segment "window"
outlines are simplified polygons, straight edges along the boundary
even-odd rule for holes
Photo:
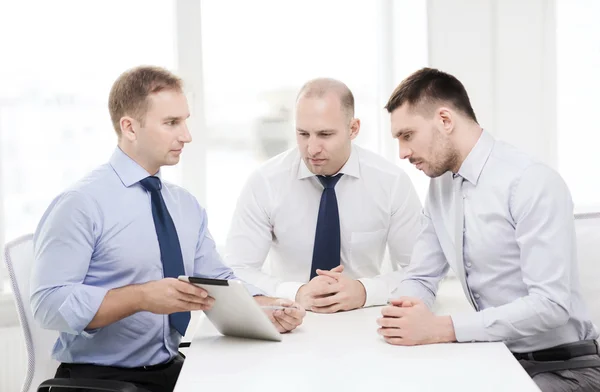
[[[593,116],[598,110],[600,83],[600,39],[600,27],[595,16],[600,15],[600,2],[593,0],[556,1],[557,33],[557,100],[559,169],[571,190],[574,201],[581,209],[593,208],[600,210],[600,177],[598,171],[600,167],[600,155],[597,150],[600,143],[600,126]]]
[[[382,123],[383,116],[387,116],[383,107],[393,88],[382,88],[382,74],[389,73],[393,65],[381,56],[382,45],[391,44],[391,25],[387,36],[382,36],[382,2],[338,0],[333,1],[307,0],[286,1],[258,0],[247,2],[221,0],[202,3],[202,39],[205,113],[209,144],[207,148],[207,206],[211,231],[218,244],[224,243],[239,192],[249,174],[262,162],[295,145],[294,104],[297,91],[308,80],[318,77],[332,77],[345,82],[354,93],[356,106],[356,116],[361,119],[361,132],[355,142],[376,152],[383,153],[381,145],[393,143],[387,123]],[[410,5],[422,11],[419,18],[409,23],[419,33],[426,31],[425,3],[415,2]],[[416,51],[421,66],[425,66],[427,41],[419,36],[416,41],[424,45]],[[407,50],[402,53],[409,57],[414,56],[415,51]],[[405,35],[399,39],[408,40],[413,38]]]
[[[85,2],[61,0],[35,3],[36,10],[31,10],[32,4],[27,2],[1,2],[0,7],[0,47],[6,61],[0,62],[0,176],[0,240],[4,242],[34,231],[43,213],[53,198],[92,169],[108,160],[116,144],[116,136],[112,128],[107,107],[108,94],[113,81],[124,69],[141,64],[153,64],[175,69],[175,10],[173,1],[154,0]],[[176,166],[165,173],[166,178],[179,183],[179,172]]]

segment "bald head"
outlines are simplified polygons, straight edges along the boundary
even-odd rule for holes
[[[318,78],[309,81],[303,85],[298,94],[296,102],[303,98],[322,98],[330,94],[335,95],[339,100],[341,108],[346,114],[349,120],[354,118],[354,97],[350,89],[342,82],[338,80],[330,78]]]

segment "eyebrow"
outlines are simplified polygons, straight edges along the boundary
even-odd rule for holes
[[[407,127],[406,128],[402,128],[395,132],[394,138],[398,138],[402,136],[402,134],[412,131],[412,129]]]
[[[163,119],[163,121],[171,121],[175,120],[179,121],[184,120],[190,117],[190,114],[188,114],[188,115],[184,117],[182,116],[169,116]]]
[[[329,132],[333,133],[337,131],[333,129],[321,129],[323,130],[318,130],[314,132],[316,133],[320,133]],[[296,131],[298,132],[311,133],[307,131],[299,128],[296,128]]]

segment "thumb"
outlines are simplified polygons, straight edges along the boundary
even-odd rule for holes
[[[340,264],[340,265],[330,270],[333,272],[337,272],[339,273],[343,272],[344,268],[344,266]]]
[[[294,301],[290,300],[291,299],[280,298],[276,300],[276,305],[287,307],[290,307],[294,305]]]

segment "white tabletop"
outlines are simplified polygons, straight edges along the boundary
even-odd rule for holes
[[[368,308],[349,312],[325,315],[308,313],[302,326],[291,333],[284,335],[282,343],[234,338],[221,336],[203,315],[191,346],[186,352],[186,359],[174,392],[209,391],[236,391],[285,392],[379,390],[387,387],[391,391],[517,391],[521,392],[540,391],[503,343],[461,343],[408,347],[393,346],[386,343],[376,332],[381,308]]]

